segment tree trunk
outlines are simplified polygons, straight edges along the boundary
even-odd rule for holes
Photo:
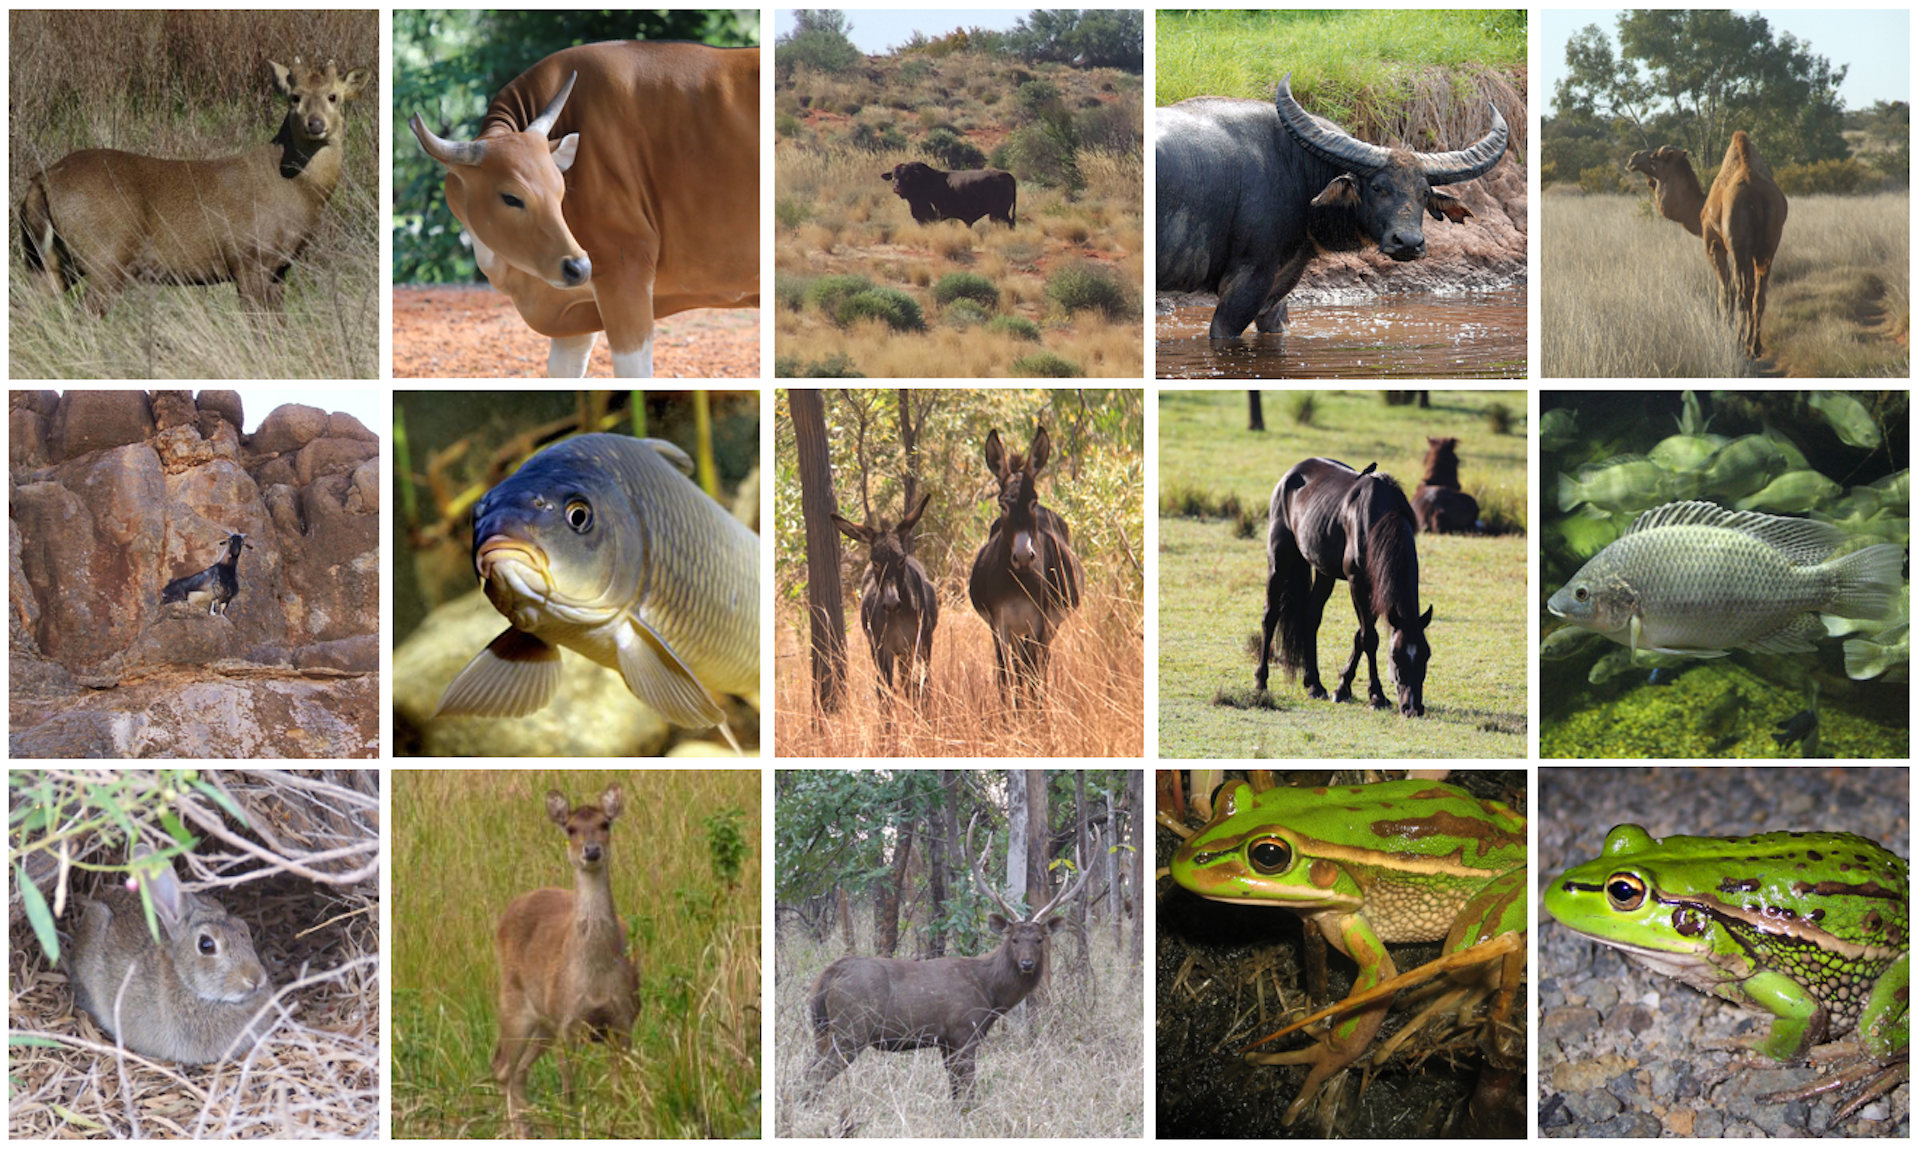
[[[1249,409],[1249,431],[1262,432],[1266,431],[1264,423],[1261,395],[1257,389],[1250,389],[1248,393]]]
[[[945,870],[949,853],[944,827],[940,823],[941,811],[937,809],[928,814],[928,832],[923,836],[928,870],[928,898],[931,911],[928,917],[932,925],[926,934],[926,957],[944,957],[946,952],[946,938],[944,929],[938,924],[944,920],[946,903],[948,898]],[[943,770],[939,772],[943,796],[940,803],[944,806],[945,777],[947,772]]]
[[[1146,826],[1142,798],[1143,772],[1139,770],[1127,771],[1128,783],[1125,809],[1128,822],[1126,841],[1132,846],[1131,883],[1130,894],[1133,906],[1130,966],[1133,971],[1140,972],[1143,968],[1143,929],[1145,888],[1142,868],[1144,848],[1141,838],[1142,827]],[[1116,843],[1122,840],[1116,835]]]
[[[797,460],[801,483],[803,520],[805,525],[812,670],[815,698],[822,711],[836,713],[843,697],[847,671],[846,632],[840,575],[839,537],[830,516],[837,511],[821,393],[815,389],[790,388],[788,394],[795,431]]]
[[[883,957],[893,957],[897,954],[899,935],[899,913],[913,841],[913,819],[909,816],[902,819],[895,829],[896,833],[891,879],[881,890],[876,901],[876,953]]]
[[[1104,792],[1108,814],[1108,834],[1103,841],[1101,856],[1102,872],[1109,891],[1108,905],[1113,934],[1114,955],[1119,955],[1123,949],[1124,902],[1119,881],[1118,863],[1121,826],[1125,824],[1113,791],[1108,790]]]
[[[898,425],[903,454],[903,478],[904,505],[901,513],[902,517],[911,513],[918,497],[919,475],[919,460],[917,444],[917,433],[911,400],[912,392],[905,387],[898,389]],[[911,536],[905,541],[908,552],[911,553],[913,540]]]

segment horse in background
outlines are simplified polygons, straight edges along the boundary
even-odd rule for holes
[[[1429,449],[1424,464],[1424,475],[1412,502],[1419,530],[1431,533],[1470,533],[1476,531],[1479,512],[1477,500],[1462,491],[1459,478],[1458,439],[1451,437],[1436,439],[1428,436]]]
[[[1256,688],[1266,691],[1276,625],[1281,635],[1280,661],[1291,672],[1304,668],[1304,684],[1311,699],[1327,699],[1317,662],[1317,635],[1335,580],[1348,580],[1358,621],[1351,656],[1333,701],[1349,702],[1359,660],[1364,652],[1369,670],[1369,701],[1375,709],[1389,706],[1376,669],[1377,619],[1384,616],[1391,630],[1390,670],[1403,716],[1424,716],[1423,685],[1431,653],[1425,635],[1433,610],[1419,611],[1418,560],[1415,545],[1415,515],[1402,489],[1390,477],[1375,474],[1375,464],[1361,472],[1334,460],[1314,457],[1295,466],[1277,484],[1270,499],[1269,574]]]

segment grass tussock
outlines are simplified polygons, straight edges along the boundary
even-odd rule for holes
[[[804,309],[775,323],[777,352],[792,362],[822,362],[838,351],[867,376],[1002,378],[1024,375],[1138,378],[1144,362],[1140,287],[1145,277],[1140,78],[1109,70],[1014,64],[963,51],[945,56],[870,57],[862,67],[827,72],[799,65],[779,72],[776,107],[783,116],[775,157],[777,269],[797,277],[860,275],[910,295],[928,321],[924,328],[891,324],[851,330],[823,311]],[[1013,229],[985,218],[968,227],[952,220],[920,224],[880,174],[907,160],[947,168],[994,166],[1013,171],[1019,181]],[[965,296],[996,316],[1025,322],[1018,330],[983,322],[968,308],[949,318],[941,313],[956,297],[939,293],[957,275],[980,281]],[[1037,146],[1033,107],[1044,105],[1072,123],[1070,154]],[[1096,265],[1103,282],[1088,284],[1085,268]]]
[[[566,1106],[552,1053],[535,1065],[528,1084],[532,1121],[543,1137],[660,1138],[759,1137],[760,963],[759,773],[750,771],[539,771],[396,772],[393,778],[394,872],[412,877],[396,885],[392,963],[394,981],[393,1132],[396,1138],[501,1137],[507,1134],[502,1093],[492,1084],[488,1062],[496,1034],[494,998],[498,976],[491,943],[497,915],[512,898],[543,885],[571,889],[564,834],[548,820],[542,798],[550,787],[580,805],[615,783],[623,786],[626,810],[612,830],[612,890],[640,968],[641,1009],[630,1059],[624,1062],[603,1045],[575,1049],[577,1107]],[[731,876],[715,861],[735,835],[745,850]]]
[[[1761,371],[1796,377],[1906,376],[1909,372],[1910,283],[1908,197],[1903,194],[1856,197],[1813,196],[1794,200],[1773,269],[1762,336],[1771,364],[1754,364],[1741,354],[1735,331],[1718,306],[1719,284],[1700,241],[1672,223],[1641,212],[1634,198],[1614,196],[1552,196],[1542,202],[1542,372],[1549,377],[1737,377]]]
[[[1115,941],[1111,924],[1090,920],[1087,933],[1091,943],[1083,967],[1078,934],[1066,929],[1054,936],[1049,964],[1052,1001],[1039,1011],[1029,1002],[997,1023],[977,1051],[974,1096],[965,1109],[953,1102],[938,1050],[891,1053],[867,1049],[809,1105],[800,1101],[814,1045],[805,1007],[812,979],[846,951],[838,935],[818,941],[801,926],[784,923],[776,934],[774,1034],[779,1137],[925,1138],[934,1133],[969,1138],[1139,1138],[1145,1129],[1139,1087],[1144,1055],[1140,979]],[[853,954],[874,954],[870,913],[856,912]],[[912,956],[903,931],[900,957]]]
[[[247,318],[231,283],[204,287],[134,284],[121,293],[105,317],[95,318],[80,303],[85,286],[56,298],[27,276],[18,228],[9,233],[10,372],[14,379],[159,378],[375,378],[379,369],[379,280],[378,123],[385,96],[379,77],[379,20],[371,11],[25,11],[12,14],[10,28],[9,202],[19,205],[33,176],[75,150],[104,147],[164,158],[210,160],[270,142],[286,113],[266,60],[337,60],[341,71],[367,67],[375,77],[345,113],[344,172],[318,228],[287,275],[284,320]]]
[[[1143,677],[1142,604],[1106,588],[1084,587],[1081,606],[1055,637],[1044,707],[1008,711],[997,684],[992,634],[960,590],[958,599],[944,593],[934,641],[930,696],[924,711],[901,699],[884,711],[874,688],[878,678],[866,641],[850,613],[848,690],[838,713],[818,714],[812,696],[805,611],[793,610],[780,620],[777,642],[778,753],[783,756],[844,758],[1043,757],[1124,757],[1142,754]]]

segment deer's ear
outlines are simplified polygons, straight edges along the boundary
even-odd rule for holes
[[[1064,916],[1053,916],[1047,921],[1046,926],[1050,934],[1059,932],[1066,924],[1066,920]]]
[[[989,914],[987,921],[991,929],[997,933],[1006,933],[1010,926],[1009,921],[1002,915],[996,912]]]

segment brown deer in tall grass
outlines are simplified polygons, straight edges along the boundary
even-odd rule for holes
[[[527,1137],[525,1081],[532,1066],[549,1046],[556,1046],[563,1087],[570,1103],[574,1093],[568,1045],[602,1040],[625,1052],[638,1011],[638,973],[626,953],[626,931],[614,908],[609,879],[611,825],[624,808],[621,788],[607,787],[596,806],[571,807],[563,794],[551,789],[545,798],[548,817],[567,834],[567,859],[574,873],[574,890],[540,889],[514,899],[502,915],[496,934],[496,950],[501,970],[498,1004],[499,1038],[492,1056],[492,1076],[506,1091],[508,1116],[516,1137]]]
[[[323,69],[306,66],[296,56],[292,68],[271,61],[276,88],[291,104],[274,140],[238,154],[207,160],[165,159],[109,149],[75,151],[31,178],[20,214],[25,261],[58,294],[87,278],[86,307],[100,316],[128,282],[203,285],[235,282],[245,310],[279,312],[284,275],[315,229],[342,173],[344,125],[343,102],[358,95],[372,75],[360,68],[341,76],[331,59]]]
[[[1065,917],[1047,915],[1079,891],[1091,869],[1028,917],[1017,914],[982,877],[972,855],[970,826],[966,854],[974,882],[1005,912],[988,915],[988,926],[1004,936],[999,947],[986,956],[908,960],[862,956],[841,957],[817,977],[809,997],[809,1016],[817,1052],[807,1071],[803,1100],[811,1100],[867,1047],[896,1052],[929,1047],[940,1049],[955,1101],[966,1100],[972,1093],[976,1049],[996,1021],[1026,998],[1046,977],[1050,937],[1065,925]]]

